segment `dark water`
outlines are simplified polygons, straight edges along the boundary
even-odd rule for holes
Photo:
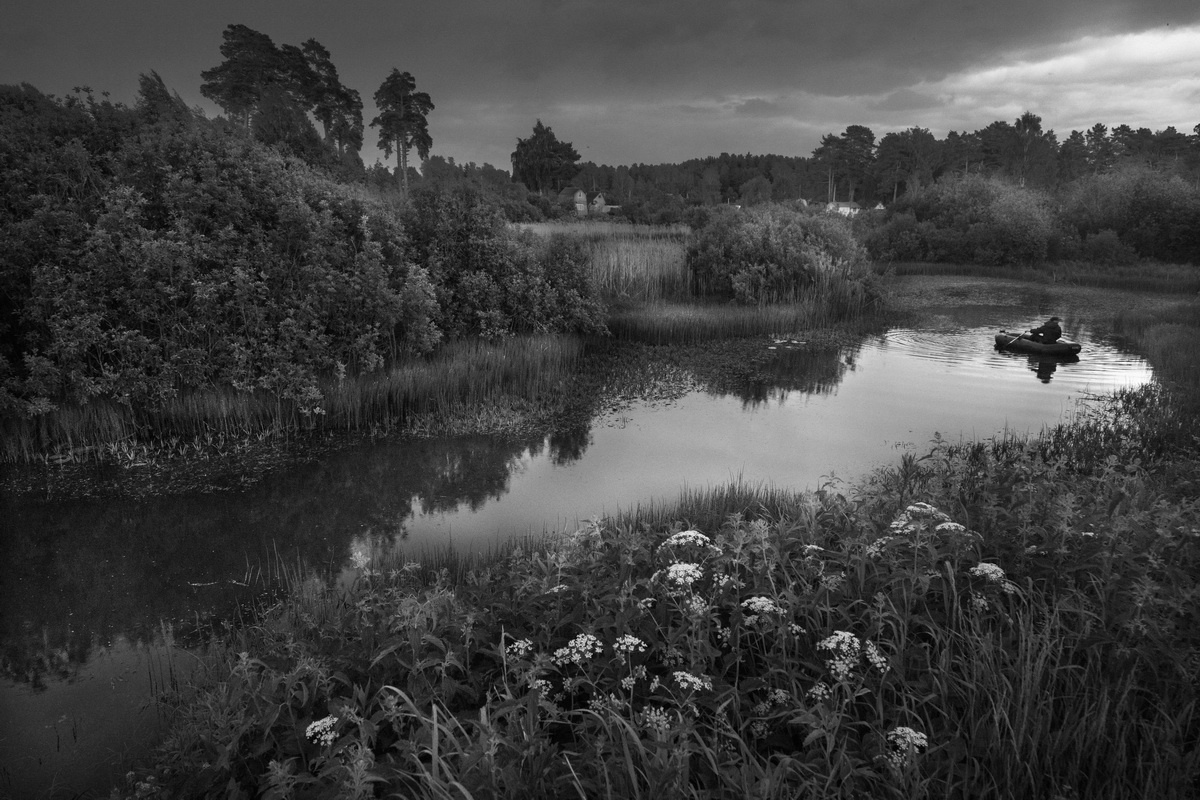
[[[585,438],[511,440],[471,438],[354,447],[275,475],[239,493],[118,501],[4,502],[0,576],[0,646],[4,674],[0,694],[0,786],[18,796],[73,796],[79,790],[103,785],[119,774],[123,753],[140,751],[155,734],[155,712],[145,701],[153,685],[189,668],[189,654],[162,645],[202,619],[226,616],[273,565],[301,563],[338,569],[354,550],[395,542],[416,550],[432,545],[484,549],[519,535],[575,529],[579,521],[634,505],[673,500],[682,488],[722,484],[732,479],[812,489],[834,477],[849,481],[907,449],[924,450],[936,434],[951,440],[1036,431],[1070,418],[1089,397],[1145,383],[1154,377],[1143,359],[1122,351],[1085,307],[1065,314],[1069,335],[1085,345],[1079,359],[1046,359],[994,351],[992,334],[1012,321],[1011,310],[971,304],[931,316],[921,328],[895,329],[843,350],[814,352],[803,345],[775,342],[771,379],[733,394],[692,393],[672,403],[639,403],[596,422]]]

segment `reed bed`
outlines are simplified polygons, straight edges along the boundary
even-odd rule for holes
[[[528,223],[514,223],[513,227],[544,237],[562,235],[585,240],[630,239],[673,241],[684,241],[691,230],[687,225],[651,225],[627,222],[594,220],[574,220]]]
[[[857,312],[852,308],[834,306],[824,298],[814,297],[801,302],[748,306],[729,304],[661,301],[611,311],[607,322],[610,332],[618,339],[657,345],[694,344],[723,339],[765,336],[787,337],[801,331],[828,327],[857,319],[866,314],[869,304],[862,303]]]
[[[379,372],[339,380],[329,375],[318,384],[323,397],[315,414],[261,392],[241,392],[228,387],[186,392],[154,411],[139,411],[111,401],[95,400],[83,407],[64,407],[32,419],[5,419],[0,457],[7,462],[127,460],[164,448],[186,452],[224,446],[237,439],[277,436],[312,430],[350,431],[396,427],[419,415],[442,414],[465,407],[481,407],[505,396],[535,400],[554,390],[576,366],[583,349],[578,338],[561,336],[520,336],[493,342],[469,340],[448,344],[429,357],[403,360]]]

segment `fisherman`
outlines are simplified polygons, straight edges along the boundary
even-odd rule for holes
[[[1062,336],[1062,332],[1058,316],[1052,316],[1045,324],[1037,328],[1032,329],[1029,333],[1029,337],[1032,341],[1047,344],[1052,344],[1059,340]]]

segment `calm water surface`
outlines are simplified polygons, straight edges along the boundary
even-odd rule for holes
[[[0,622],[4,677],[0,688],[0,789],[21,796],[66,796],[102,785],[119,775],[121,753],[141,748],[154,734],[154,711],[143,707],[149,690],[171,668],[187,670],[187,652],[169,657],[161,641],[192,618],[228,614],[266,564],[282,561],[337,568],[355,547],[395,542],[413,550],[444,545],[483,550],[522,534],[573,530],[584,519],[646,503],[672,501],[683,487],[707,487],[735,479],[803,489],[855,478],[907,449],[924,450],[933,438],[978,439],[1005,432],[1032,433],[1070,418],[1088,398],[1153,380],[1145,361],[1120,349],[1084,308],[1063,314],[1069,334],[1085,346],[1078,360],[1047,360],[993,350],[993,334],[1013,321],[1011,309],[969,305],[931,317],[921,329],[895,329],[838,352],[814,353],[803,345],[775,342],[774,380],[736,395],[695,392],[668,404],[637,403],[595,423],[586,438],[503,440],[483,437],[358,446],[272,476],[241,493],[121,501],[5,502]]]

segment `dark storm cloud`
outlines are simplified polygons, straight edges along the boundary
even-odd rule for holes
[[[329,48],[345,82],[360,91],[372,117],[371,94],[392,67],[410,71],[437,106],[429,121],[436,152],[505,166],[517,136],[526,136],[539,117],[590,157],[615,163],[675,159],[724,151],[810,152],[820,134],[858,121],[880,127],[951,124],[972,129],[1011,115],[1020,95],[1002,96],[987,70],[1013,64],[1050,62],[1080,37],[1131,33],[1166,26],[1184,27],[1200,22],[1200,3],[1190,0],[1011,0],[1004,2],[893,0],[563,0],[447,0],[438,4],[379,1],[330,3],[326,0],[209,0],[200,3],[146,0],[100,3],[45,0],[19,3],[0,27],[0,83],[26,81],[59,95],[85,83],[131,101],[139,73],[154,69],[190,102],[205,104],[199,93],[200,72],[220,62],[221,31],[230,23],[246,24],[280,43],[298,44],[313,36]],[[1032,99],[1055,96],[1038,70],[1028,67],[1009,82],[1014,93],[1029,85]],[[1136,62],[1119,84],[1141,80]],[[1083,84],[1076,102],[1082,107],[1091,87]]]

